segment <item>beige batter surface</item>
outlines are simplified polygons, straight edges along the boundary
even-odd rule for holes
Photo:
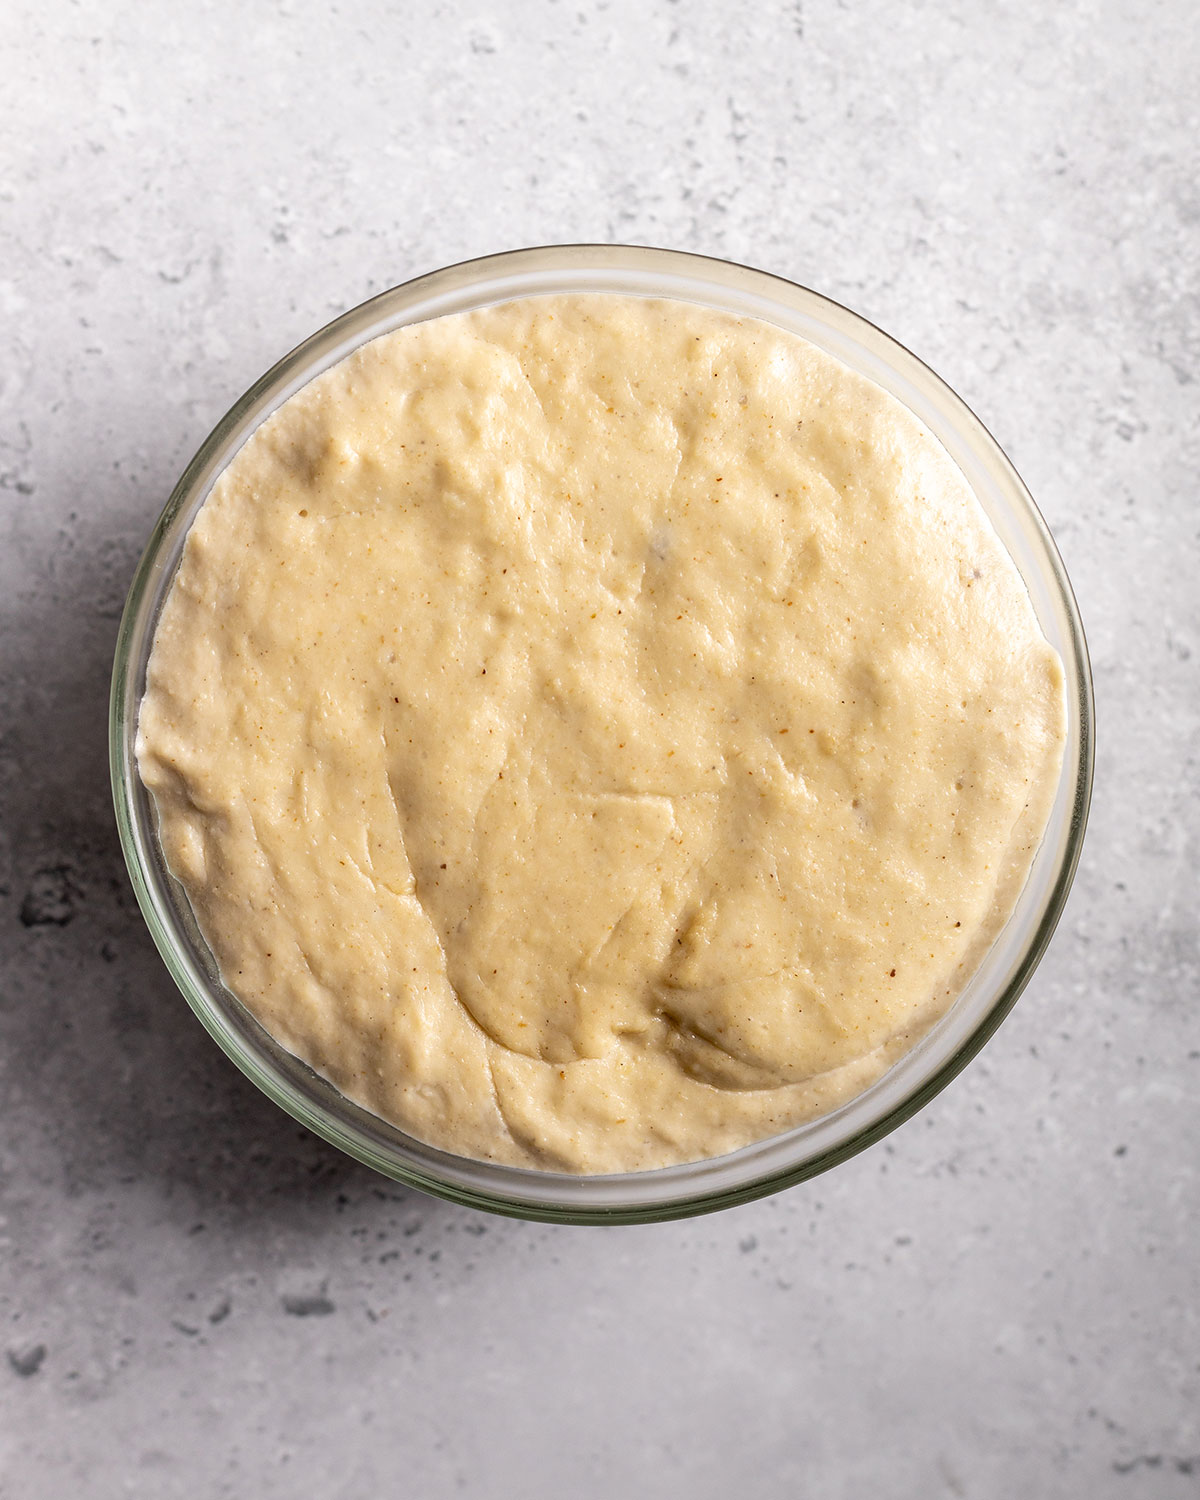
[[[1016,572],[961,475],[927,430],[882,390],[801,340],[768,326],[673,302],[573,295],[525,300],[407,328],[372,342],[294,396],[254,434],[222,476],[195,522],[157,631],[139,723],[138,765],[158,807],[163,846],[230,986],[275,1036],[352,1098],[424,1140],[466,1156],[581,1173],[641,1169],[725,1152],[823,1113],[869,1085],[929,1027],[960,990],[1016,898],[1049,813],[1064,744],[1064,678]]]

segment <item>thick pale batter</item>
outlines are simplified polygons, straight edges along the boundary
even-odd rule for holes
[[[195,522],[157,631],[139,723],[139,769],[157,804],[163,845],[231,988],[281,1042],[367,1108],[451,1152],[528,1166],[594,1172],[640,1169],[726,1152],[829,1110],[870,1083],[925,1031],[961,989],[1017,896],[1049,812],[1065,738],[1062,666],[1040,632],[1022,582],[961,475],[931,435],[879,387],[774,327],[672,302],[573,295],[525,300],[403,329],[369,344],[306,387],[260,427],[223,474]]]

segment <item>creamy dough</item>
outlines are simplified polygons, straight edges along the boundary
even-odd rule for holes
[[[1064,745],[1064,678],[1015,569],[962,476],[932,435],[881,389],[793,335],[684,303],[583,295],[527,299],[402,329],[368,344],[303,389],[259,428],[224,472],[194,523],[157,629],[139,722],[138,765],[157,806],[163,848],[231,989],[281,1042],[366,1108],[449,1152],[525,1166],[585,1172],[631,1171],[723,1153],[831,1110],[874,1080],[947,1009],[1012,907],[1049,814]]]

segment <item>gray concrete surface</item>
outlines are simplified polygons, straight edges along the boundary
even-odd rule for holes
[[[721,0],[317,5],[8,2],[0,20],[0,538],[0,1144],[4,1219],[0,1282],[0,1494],[6,1496],[760,1496],[1175,1497],[1200,1492],[1197,935],[1198,349],[1197,27],[1192,3],[812,0],[738,8]],[[1093,823],[1078,884],[1053,949],[1022,1003],[975,1067],[890,1141],[810,1186],[707,1220],[643,1229],[569,1230],[496,1221],[406,1192],[339,1157],[260,1098],[209,1043],[172,988],[134,909],[112,826],[105,760],[106,679],[122,595],[147,532],[185,460],[231,399],[288,347],[341,308],[436,264],[523,243],[588,239],[661,243],[739,258],[811,284],[875,319],[921,354],[972,402],[1017,462],[1053,526],[1077,586],[1094,653],[1101,737]]]

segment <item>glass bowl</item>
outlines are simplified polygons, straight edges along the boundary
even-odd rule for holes
[[[822,1172],[881,1138],[932,1099],[983,1046],[1016,1001],[1045,950],[1064,904],[1080,854],[1091,789],[1094,715],[1089,661],[1079,613],[1057,549],[1027,490],[999,447],[964,403],[914,356],[858,315],[805,288],[757,270],[697,255],[649,248],[583,245],[534,248],[491,256],[431,273],[380,295],[339,317],[287,355],[242,396],[202,444],[167,502],[137,569],[120,626],[111,695],[109,756],[120,837],[139,905],[169,971],[208,1032],[256,1085],[304,1125],[380,1173],[462,1204],[519,1217],[577,1223],[654,1221],[709,1211],[754,1199]],[[1041,628],[1064,662],[1069,732],[1055,803],[1043,840],[1014,911],[970,983],[942,1020],[872,1087],[823,1117],[725,1156],[651,1171],[597,1177],[528,1170],[461,1158],[421,1143],[361,1108],[276,1043],[223,984],[182,888],[167,869],[157,837],[155,808],[137,773],[134,751],[137,718],[155,626],[193,520],[220,472],[262,420],[305,384],[361,344],[405,324],[521,297],[584,291],[674,298],[765,320],[801,336],[884,387],[933,431],[963,471],[1025,580]]]

